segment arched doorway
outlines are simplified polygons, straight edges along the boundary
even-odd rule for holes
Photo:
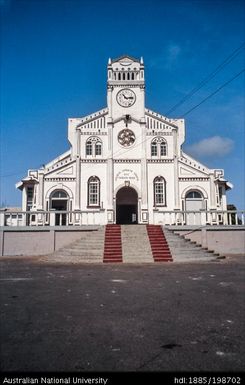
[[[191,212],[187,214],[187,221],[186,219],[187,224],[192,225],[200,225],[201,223],[201,210],[204,209],[204,199],[202,193],[196,190],[192,190],[186,193],[185,200],[186,212],[190,211]]]
[[[123,187],[117,192],[116,197],[116,223],[119,224],[137,224],[138,222],[138,195],[134,188],[125,186],[126,187]]]
[[[50,197],[50,208],[57,211],[67,211],[68,209],[68,202],[69,198],[67,193],[63,190],[55,190]],[[64,213],[56,213],[55,216],[55,225],[67,225],[68,214]]]

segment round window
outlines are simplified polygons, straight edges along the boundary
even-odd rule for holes
[[[132,145],[135,141],[135,135],[133,131],[129,129],[126,128],[126,129],[121,130],[118,135],[118,141],[122,146],[127,147]]]

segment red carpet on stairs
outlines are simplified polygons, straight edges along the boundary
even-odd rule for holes
[[[122,257],[122,251],[121,230],[121,226],[119,225],[106,225],[105,234],[104,251],[103,262],[106,263],[123,262]]]
[[[147,230],[153,256],[154,262],[164,262],[173,261],[171,253],[167,242],[165,238],[164,234],[160,225],[147,225]]]

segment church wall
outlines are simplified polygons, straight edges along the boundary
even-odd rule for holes
[[[154,206],[153,182],[156,177],[161,176],[165,179],[166,183],[166,206],[160,207],[158,208],[166,211],[175,209],[174,208],[174,164],[172,163],[148,163],[148,203],[149,209],[152,209]]]
[[[174,153],[174,148],[173,137],[172,132],[165,132],[167,133],[162,132],[158,132],[155,134],[147,135],[145,143],[146,143],[146,150],[147,158],[150,159],[155,159],[157,158],[166,159],[168,158],[173,159]],[[167,152],[166,156],[160,156],[162,157],[156,156],[158,157],[153,157],[151,154],[151,144],[153,140],[157,139],[159,138],[163,138],[167,145]]]
[[[81,210],[87,210],[88,208],[88,181],[90,177],[95,176],[99,178],[100,182],[100,201],[101,207],[105,208],[106,206],[107,199],[106,195],[107,189],[106,191],[107,186],[106,177],[106,163],[94,163],[90,162],[92,163],[81,163]]]
[[[108,136],[105,130],[101,131],[100,133],[87,130],[84,130],[83,134],[81,135],[80,136],[80,155],[82,159],[99,159],[106,158],[108,155]],[[97,156],[91,155],[86,155],[86,143],[89,138],[93,137],[99,138],[102,143],[102,155],[95,155]]]
[[[118,139],[118,135],[122,130],[126,128],[125,123],[122,119],[121,121],[115,124],[113,128],[113,156],[114,158],[125,159],[133,158],[134,159],[140,159],[142,156],[142,142],[144,139],[142,136],[142,130],[139,124],[135,122],[128,124],[128,129],[132,130],[135,134],[135,141],[133,145],[129,147],[125,146],[119,144]]]
[[[129,182],[129,186],[135,188],[138,194],[138,197],[141,197],[141,164],[139,163],[114,163],[114,196],[116,196],[117,191],[127,183]]]
[[[201,181],[197,180],[189,181],[191,180],[187,181],[180,181],[179,184],[179,193],[181,204],[180,208],[182,209],[180,210],[185,210],[185,202],[184,204],[186,194],[190,191],[192,190],[199,191],[202,195],[204,199],[204,204],[203,209],[205,209],[209,210],[211,205],[210,196],[210,181]]]
[[[56,190],[65,190],[69,197],[69,210],[74,210],[75,194],[75,188],[76,184],[75,180],[73,181],[67,181],[61,182],[57,181],[45,181],[44,184],[44,189],[43,198],[44,196],[43,203],[43,209],[46,210],[50,210],[50,197],[52,193]]]

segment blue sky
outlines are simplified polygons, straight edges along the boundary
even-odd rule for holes
[[[0,203],[10,206],[21,206],[21,193],[15,189],[15,183],[25,176],[28,169],[37,168],[69,149],[67,138],[67,118],[81,117],[106,106],[106,67],[108,59],[127,54],[136,57],[143,56],[146,70],[146,106],[164,115],[219,66],[228,56],[244,43],[245,29],[244,2],[239,0],[127,0],[121,1],[113,0],[0,0],[1,18],[1,190]],[[235,186],[228,194],[228,202],[234,204],[240,209],[244,208],[244,77],[243,73],[186,116],[186,141],[184,149],[210,168],[224,168],[226,178]],[[236,75],[245,67],[243,50],[238,51],[237,56],[193,96],[167,116],[173,118],[179,118]]]

